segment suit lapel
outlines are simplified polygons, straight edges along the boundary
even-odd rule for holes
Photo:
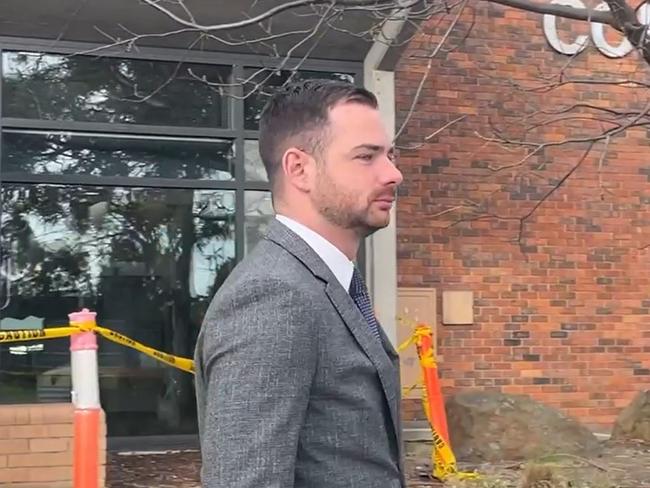
[[[399,438],[398,413],[400,394],[400,386],[398,382],[394,364],[390,355],[383,344],[373,335],[365,319],[348,293],[338,283],[327,283],[326,293],[347,327],[361,348],[377,370],[390,410],[396,436]]]
[[[362,314],[347,291],[340,284],[329,268],[311,247],[301,238],[280,222],[274,219],[269,225],[266,238],[275,242],[291,253],[298,259],[317,277],[326,283],[326,293],[352,335],[360,347],[376,368],[390,411],[396,437],[400,438],[400,429],[398,424],[399,414],[400,389],[399,380],[399,357],[382,330],[381,333],[384,345],[376,339]]]

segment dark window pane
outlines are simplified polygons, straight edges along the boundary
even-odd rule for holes
[[[229,82],[230,68],[221,66],[74,55],[70,56],[24,52],[4,52],[3,57],[2,104],[4,116],[37,119],[103,122],[137,124],[212,127],[224,127],[228,124],[227,99],[218,88],[210,86],[209,82],[224,84]]]
[[[252,93],[245,98],[245,129],[254,130],[258,129],[259,117],[264,106],[269,96],[276,89],[291,81],[316,78],[342,80],[350,82],[354,82],[354,75],[347,73],[331,72],[309,71],[298,71],[294,75],[292,71],[283,71],[272,73],[267,70],[262,70],[248,69],[246,75],[248,82],[244,85],[245,94]]]
[[[229,140],[194,140],[162,138],[143,138],[135,136],[112,136],[57,132],[31,131],[7,131],[2,134],[2,173],[43,174],[67,175],[72,174],[104,176],[149,177],[222,180],[232,180],[234,172],[233,142]]]
[[[235,257],[234,232],[235,197],[232,191],[123,188],[9,184],[2,184],[2,234],[0,296],[0,329],[51,327],[67,323],[67,313],[86,307],[98,312],[98,323],[157,349],[183,357],[191,357],[202,319],[213,295],[232,269]],[[166,366],[134,350],[100,339],[99,350],[101,401],[107,413],[109,435],[130,435],[196,433],[196,417],[192,375]],[[69,339],[0,344],[0,403],[70,401],[70,364]]]

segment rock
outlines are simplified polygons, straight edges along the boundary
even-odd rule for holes
[[[523,395],[509,395],[501,393],[477,391],[460,393],[449,398],[446,407],[451,446],[458,460],[470,462],[491,462],[507,460],[515,461],[531,459],[553,454],[568,454],[584,456],[594,455],[600,451],[601,445],[593,433],[574,419],[568,417],[559,411]]]
[[[639,393],[628,406],[623,409],[616,420],[612,433],[612,438],[618,440],[641,440],[646,442],[650,442],[650,390],[646,390]]]

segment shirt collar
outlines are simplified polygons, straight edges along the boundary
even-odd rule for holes
[[[350,285],[354,269],[354,263],[348,259],[343,252],[322,236],[304,225],[288,217],[278,214],[275,218],[289,228],[303,239],[319,256],[331,270],[334,275],[344,288],[345,290],[349,290]]]

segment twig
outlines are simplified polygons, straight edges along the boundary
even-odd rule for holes
[[[601,11],[589,8],[577,8],[556,4],[526,0],[485,0],[491,3],[498,4],[518,9],[541,14],[547,14],[574,20],[590,21],[609,25],[620,31],[621,29],[613,15],[607,11]]]
[[[517,239],[518,243],[522,246],[521,240],[523,235],[525,223],[544,202],[568,180],[571,176],[583,163],[591,151],[596,141],[592,141],[580,159],[558,182],[533,206],[533,208],[520,219],[519,233]]]
[[[605,140],[605,145],[603,151],[599,160],[598,170],[599,182],[599,187],[601,192],[600,197],[601,197],[601,201],[604,200],[604,190],[602,176],[602,169],[607,153],[610,141],[610,135]]]
[[[199,24],[190,20],[183,19],[167,8],[161,5],[161,0],[142,0],[147,4],[161,12],[176,22],[187,27],[207,32],[221,31],[238,29],[252,25],[254,25],[271,18],[283,12],[303,7],[319,5],[327,5],[331,7],[345,7],[349,8],[358,7],[371,7],[375,9],[381,8],[382,5],[395,7],[392,1],[384,0],[380,1],[376,0],[295,0],[284,3],[271,8],[259,15],[235,22],[207,25]]]
[[[650,110],[650,101],[642,111],[637,114],[629,123],[623,124],[618,127],[604,131],[601,134],[579,138],[570,138],[558,141],[554,141],[542,143],[519,140],[510,140],[503,138],[487,138],[476,132],[475,133],[478,137],[486,141],[497,142],[504,144],[519,146],[531,147],[535,149],[529,153],[516,163],[495,168],[489,167],[492,171],[497,172],[507,169],[509,169],[523,165],[530,157],[539,151],[546,148],[570,144],[581,143],[594,143],[619,134],[624,131],[632,127],[648,125],[650,122],[639,123],[639,121],[647,115]]]
[[[410,106],[408,113],[395,135],[394,139],[397,140],[404,130],[414,113],[415,107],[419,101],[424,85],[430,74],[433,64],[433,60],[440,51],[443,45],[448,38],[455,27],[458,23],[463,12],[467,5],[469,0],[464,0],[461,5],[460,8],[455,17],[443,36],[429,56],[429,59],[426,67]]]
[[[466,115],[462,115],[453,120],[448,122],[424,138],[422,143],[409,145],[405,146],[395,146],[399,149],[403,149],[410,150],[418,149],[425,145],[428,141],[435,137],[448,128],[466,118]]]
[[[466,205],[464,204],[455,206],[439,212],[428,217],[428,218],[433,219],[452,212],[463,209],[469,209],[479,207],[479,205],[473,202],[469,202],[472,204],[470,205]]]
[[[519,227],[516,239],[512,239],[519,244],[522,254],[524,246],[522,240],[526,222],[550,197],[556,191],[561,187],[582,164],[586,159],[596,141],[591,141],[587,149],[579,160],[544,196],[526,213],[520,217],[507,217],[487,212],[480,215],[460,219],[450,224],[448,228],[452,227],[464,222],[469,222],[481,220],[493,219],[505,221],[519,221]]]
[[[519,87],[522,91],[531,92],[545,93],[560,87],[573,84],[603,85],[622,86],[630,88],[650,88],[650,83],[637,80],[629,79],[607,80],[582,78],[584,79],[565,79],[552,83],[547,83],[534,88],[524,88],[520,85],[516,83],[513,83],[514,86]]]
[[[544,459],[549,459],[557,457],[564,457],[576,460],[590,465],[604,472],[608,472],[609,470],[608,468],[602,465],[584,457],[572,454],[566,453],[555,453],[557,454],[552,454],[544,456],[539,457],[537,461],[543,462]]]
[[[271,70],[264,68],[259,69],[242,81],[235,83],[225,83],[209,82],[203,77],[198,77],[191,69],[187,70],[190,76],[211,86],[224,87],[245,86],[250,83],[261,73],[269,70],[269,74],[260,81],[255,83],[254,87],[242,96],[232,95],[233,98],[240,99],[246,99],[259,90],[276,72],[284,69],[292,57],[293,52],[317,34],[321,26],[327,21],[329,12],[332,8],[331,6],[326,13],[321,17],[319,21],[311,30],[310,34],[302,39],[288,50],[282,61]],[[307,59],[320,40],[327,31],[323,31],[321,35],[296,65],[292,69],[294,75]]]

